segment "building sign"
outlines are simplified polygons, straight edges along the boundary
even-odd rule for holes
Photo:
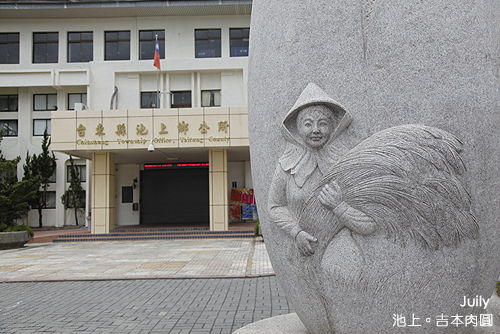
[[[80,139],[75,140],[78,146],[91,145],[108,145],[112,142],[122,145],[128,145],[147,146],[152,138],[155,144],[176,144],[183,143],[184,145],[190,143],[194,144],[213,143],[215,146],[223,144],[229,145],[230,141],[228,134],[229,123],[228,120],[221,120],[217,122],[217,127],[213,130],[205,120],[196,126],[199,136],[189,136],[190,126],[190,122],[183,120],[179,120],[176,127],[177,133],[171,133],[168,138],[169,132],[165,123],[160,123],[160,128],[157,134],[151,138],[148,134],[150,134],[150,129],[144,123],[138,122],[135,126],[134,134],[140,138],[126,138],[128,132],[126,123],[119,123],[112,125],[113,129],[109,131],[110,135],[108,135],[105,127],[101,121],[95,128],[95,136],[99,136],[99,139],[87,138],[86,127],[80,123],[76,129],[77,135]]]

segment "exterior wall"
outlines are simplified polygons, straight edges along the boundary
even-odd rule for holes
[[[133,191],[133,203],[139,203],[140,185],[140,164],[122,164],[116,166],[116,176],[115,199],[115,203],[116,225],[138,225],[140,222],[140,211],[133,211],[132,207],[132,203],[122,203],[122,187],[127,186],[134,186],[134,179],[137,180],[135,189]]]
[[[243,188],[252,189],[253,185],[251,172],[250,161],[238,161],[236,162],[228,162],[228,190],[232,189],[232,182],[237,181],[237,188]]]
[[[246,188],[253,189],[253,181],[251,171],[251,165],[250,161],[245,161],[245,182]]]
[[[201,107],[201,90],[221,90],[221,107],[235,109],[235,115],[228,121],[232,124],[230,129],[244,129],[231,135],[234,140],[233,146],[248,146],[248,136],[246,115],[247,95],[247,57],[229,57],[229,28],[248,28],[250,24],[250,15],[227,15],[229,16],[137,17],[96,19],[91,18],[71,19],[0,19],[0,33],[20,32],[20,64],[0,64],[0,95],[19,94],[19,112],[0,112],[0,119],[18,119],[18,137],[4,137],[0,147],[6,159],[22,156],[17,175],[22,178],[26,152],[39,154],[42,137],[33,135],[33,119],[51,119],[50,111],[33,111],[33,94],[57,94],[58,110],[69,115],[76,112],[68,112],[68,93],[87,93],[87,106],[96,112],[86,111],[88,122],[92,115],[115,115],[117,119],[122,117],[119,111],[110,110],[111,97],[116,86],[118,90],[117,100],[113,107],[129,113],[134,110],[138,119],[153,111],[141,109],[140,92],[157,90],[157,72],[152,60],[139,60],[139,30],[165,30],[165,59],[161,60],[161,71],[159,75],[160,89],[163,93],[160,107],[170,108],[170,91],[183,90],[192,90],[192,108]],[[56,192],[56,209],[45,209],[43,213],[45,226],[74,225],[73,215],[63,209],[60,199],[68,185],[66,181],[66,166],[70,156],[57,152],[57,182],[49,187]],[[52,32],[59,31],[58,63],[32,64],[33,32]],[[92,30],[94,54],[92,62],[67,63],[67,33]],[[130,61],[105,61],[104,31],[131,30]],[[139,172],[137,165],[117,165],[116,186],[116,212],[117,222],[122,225],[139,223],[139,213],[128,209],[120,200],[122,184],[128,184],[130,176]],[[221,29],[222,58],[195,58],[194,29]],[[32,210],[24,221],[31,226],[38,226],[38,211]],[[90,191],[92,178],[87,177],[87,182],[82,185]],[[68,135],[65,123],[60,131],[63,136]],[[238,114],[236,107],[242,107],[243,120]],[[238,179],[242,178],[242,167],[238,165]],[[187,111],[179,109],[179,116]],[[54,120],[52,120],[52,133],[54,133]],[[92,166],[87,164],[87,174]],[[61,147],[62,152],[69,147]],[[134,196],[139,194],[138,187]],[[90,212],[88,207],[85,216]],[[84,160],[77,162],[83,164]]]
[[[245,162],[241,162],[237,161],[239,162],[228,162],[228,187],[229,193],[232,186],[233,182],[237,182],[237,188],[246,188],[245,181]]]

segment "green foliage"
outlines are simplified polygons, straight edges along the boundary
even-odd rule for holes
[[[34,237],[34,233],[32,229],[29,226],[25,225],[19,225],[14,223],[7,227],[3,229],[2,229],[0,225],[0,232],[12,232],[23,231],[27,231],[29,235],[31,238]]]
[[[254,227],[254,235],[257,237],[261,236],[260,231],[259,233],[259,228],[260,224],[259,220],[257,220]]]
[[[72,209],[74,210],[76,225],[78,225],[78,213],[83,211],[85,207],[85,197],[86,199],[85,191],[81,184],[81,179],[79,174],[79,170],[75,164],[73,159],[70,155],[70,185],[61,198],[62,203],[66,209]]]
[[[17,224],[15,222],[16,220],[25,216],[30,209],[29,203],[36,198],[39,186],[40,186],[39,181],[37,177],[26,179],[19,182],[17,178],[17,165],[20,160],[20,156],[10,161],[7,161],[0,152],[0,225],[5,229]]]
[[[38,209],[39,217],[39,226],[42,227],[42,209],[46,208],[47,202],[47,190],[49,186],[50,180],[56,169],[56,160],[54,153],[50,152],[49,147],[51,141],[45,129],[42,145],[42,152],[38,156],[34,153],[31,157],[28,151],[26,158],[26,164],[23,166],[24,170],[24,176],[23,180],[38,177],[40,184],[40,188],[37,193],[37,197],[30,203],[32,207]]]

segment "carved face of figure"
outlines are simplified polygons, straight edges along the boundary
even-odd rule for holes
[[[309,147],[314,148],[321,148],[328,142],[334,129],[335,123],[332,112],[328,107],[321,105],[313,105],[308,107],[307,107],[300,111],[297,117],[297,128],[300,136]]]

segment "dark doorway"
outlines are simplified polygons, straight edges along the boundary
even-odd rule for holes
[[[209,188],[208,168],[182,168],[141,170],[141,185],[140,189],[141,207],[141,223],[146,225],[155,224],[203,223],[209,223]]]

